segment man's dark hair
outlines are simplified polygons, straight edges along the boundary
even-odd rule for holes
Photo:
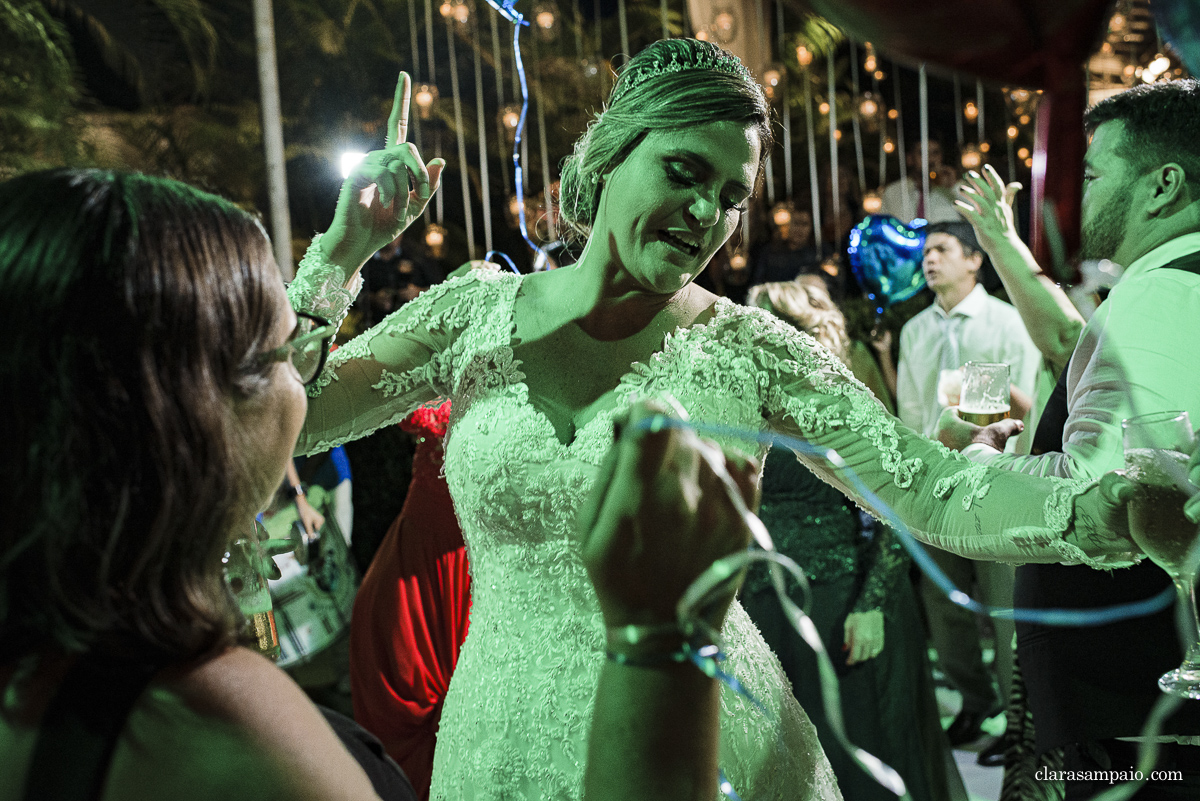
[[[1117,148],[1118,155],[1142,173],[1169,162],[1179,163],[1194,193],[1200,190],[1200,113],[1200,81],[1188,79],[1143,85],[1108,98],[1089,109],[1085,116],[1085,128],[1089,134],[1105,122],[1118,121],[1124,123],[1125,134]]]
[[[925,229],[925,236],[937,233],[950,235],[960,242],[964,255],[969,256],[979,253],[986,263],[987,255],[983,250],[978,241],[973,227],[965,222],[940,222],[929,224]]]

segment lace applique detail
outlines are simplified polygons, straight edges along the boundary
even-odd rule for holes
[[[951,476],[937,480],[934,489],[934,495],[941,500],[947,500],[958,486],[965,484],[968,490],[962,497],[962,507],[964,511],[970,511],[975,501],[984,499],[990,488],[990,484],[984,483],[988,473],[987,466],[975,464]]]
[[[1043,508],[1046,524],[1053,532],[1064,533],[1070,528],[1074,513],[1074,499],[1087,489],[1089,485],[1096,482],[1090,479],[1060,480],[1046,499]],[[1065,543],[1069,547],[1075,547]]]
[[[288,286],[288,297],[294,309],[309,312],[323,317],[340,326],[362,285],[361,273],[357,273],[348,287],[342,268],[327,261],[319,245],[324,234],[316,234],[297,268],[296,278]]]
[[[505,346],[488,353],[477,353],[471,356],[462,370],[456,394],[469,403],[470,399],[490,390],[510,385],[524,380],[524,374],[518,369],[519,361],[515,360],[511,347]]]
[[[366,358],[370,356],[370,337],[362,335],[339,347],[330,354],[321,373],[306,389],[309,397],[316,397],[320,395],[321,390],[337,379],[336,370],[350,360],[360,358]]]
[[[798,332],[761,310],[750,310],[746,317],[740,339],[747,340],[746,347],[757,353],[764,372],[805,379],[822,395],[838,399],[850,407],[844,414],[833,405],[815,398],[796,398],[775,387],[768,394],[768,411],[783,410],[795,421],[802,432],[815,436],[842,425],[866,437],[879,452],[882,468],[892,475],[896,487],[909,488],[924,464],[920,458],[903,459],[899,449],[898,421],[884,410],[867,390],[834,355],[808,335]],[[763,349],[764,343],[775,351]],[[782,357],[779,352],[786,353],[789,358]]]

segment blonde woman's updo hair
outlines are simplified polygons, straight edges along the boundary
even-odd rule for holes
[[[748,304],[769,310],[785,321],[810,334],[830,350],[841,361],[849,367],[849,353],[850,343],[843,314],[832,299],[823,280],[819,276],[805,275],[791,281],[766,283],[751,288],[748,297]]]
[[[755,127],[764,156],[772,146],[769,105],[760,86],[736,56],[711,43],[692,39],[664,39],[649,45],[628,62],[620,73],[605,110],[597,115],[575,145],[574,153],[563,161],[560,192],[561,215],[567,224],[566,237],[581,241],[590,235],[602,188],[601,177],[619,165],[651,130],[679,129],[719,121],[733,121]]]

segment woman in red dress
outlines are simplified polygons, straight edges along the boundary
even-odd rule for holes
[[[363,580],[354,604],[350,633],[350,672],[355,720],[382,740],[388,754],[400,764],[420,796],[428,799],[435,741],[442,705],[468,627],[470,603],[470,577],[463,538],[442,473],[442,443],[451,409],[448,401],[438,408],[420,409],[399,425],[418,437],[410,487],[401,512],[388,531]]]

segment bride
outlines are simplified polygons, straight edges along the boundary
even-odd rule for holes
[[[695,420],[757,431],[769,428],[835,449],[870,488],[927,541],[956,552],[1020,561],[1121,562],[1129,542],[1103,539],[1087,521],[1100,520],[1102,507],[1095,487],[981,468],[900,426],[840,363],[812,339],[766,314],[717,297],[691,282],[736,228],[771,141],[768,107],[761,90],[737,58],[706,42],[676,39],[656,42],[631,60],[562,172],[562,215],[587,244],[573,267],[525,276],[478,271],[435,287],[332,355],[314,387],[298,452],[314,452],[365,435],[442,396],[454,400],[444,467],[466,539],[473,576],[473,621],[444,705],[431,794],[434,799],[579,799],[591,707],[606,642],[597,602],[580,559],[575,516],[613,439],[613,419],[641,396],[671,397]],[[748,799],[835,799],[841,797],[811,724],[793,698],[777,662],[736,602],[724,626],[732,671],[764,705],[766,712],[723,689],[720,762],[738,794]],[[419,215],[438,184],[443,162],[425,163],[405,140],[409,83],[402,75],[385,150],[374,152],[344,186],[332,229],[315,239],[288,293],[296,309],[339,320],[352,298],[361,264]],[[811,470],[865,505],[841,471],[804,456]]]

